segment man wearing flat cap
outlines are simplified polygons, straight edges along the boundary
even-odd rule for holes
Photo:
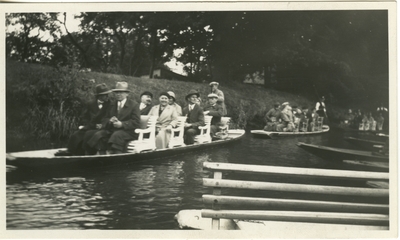
[[[188,103],[189,104],[185,107],[184,107],[182,112],[183,116],[187,116],[187,119],[185,125],[184,140],[185,144],[190,145],[194,143],[194,136],[200,134],[200,130],[197,128],[200,126],[204,126],[204,115],[203,111],[200,106],[197,103],[196,105],[197,99],[200,95],[197,91],[193,90],[191,90],[186,96],[185,98]]]
[[[109,94],[111,91],[103,82],[102,84],[98,84],[95,88],[95,100],[86,103],[80,118],[79,130],[73,133],[70,138],[67,147],[68,151],[61,151],[56,153],[55,155],[58,156],[83,155],[85,154],[85,149],[84,151],[83,144],[84,136],[87,131],[93,130],[101,128],[101,120],[102,116],[101,109],[108,107],[110,103],[109,98]]]
[[[228,115],[227,114],[226,106],[225,104],[224,93],[220,90],[218,89],[219,85],[219,83],[217,82],[212,82],[209,84],[211,88],[211,93],[217,94],[218,98],[217,104],[218,104],[222,107],[223,115],[224,116]]]
[[[150,92],[146,91],[142,93],[141,92],[140,99],[140,103],[139,107],[141,115],[148,115],[153,105],[152,106],[152,102],[153,94]]]
[[[208,101],[206,105],[203,107],[204,115],[214,116],[213,117],[211,121],[211,125],[210,128],[211,136],[214,137],[218,130],[218,127],[221,121],[221,117],[223,116],[223,110],[221,106],[217,104],[218,96],[217,94],[212,93],[208,95]]]
[[[88,140],[85,145],[85,149],[87,153],[92,154],[96,152],[105,153],[105,151],[112,154],[118,154],[126,151],[126,146],[129,141],[137,139],[137,135],[134,130],[140,127],[140,113],[139,106],[136,102],[129,98],[128,98],[130,90],[128,88],[128,83],[124,82],[117,82],[115,89],[112,90],[115,94],[116,101],[113,101],[110,106],[106,111],[105,116],[102,120],[103,125],[102,130],[98,131],[92,136]]]

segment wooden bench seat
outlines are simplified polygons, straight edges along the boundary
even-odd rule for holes
[[[284,167],[206,162],[202,166],[213,173],[213,178],[203,178],[203,186],[212,187],[212,194],[205,194],[201,197],[206,208],[201,210],[201,217],[206,218],[211,218],[210,229],[221,229],[220,219],[235,221],[238,229],[247,229],[274,226],[289,229],[295,226],[304,226],[317,229],[336,230],[389,229],[389,189],[383,188],[369,188],[370,181],[389,181],[389,174],[384,172],[354,171]],[[256,174],[267,177],[272,175],[282,177],[286,179],[295,178],[290,182],[279,182],[243,180],[246,176],[252,177]],[[306,184],[296,181],[296,178],[311,178],[323,181],[328,179],[331,184],[339,182],[343,185],[322,185]],[[227,189],[241,189],[236,196],[222,194],[222,190],[227,191]],[[240,174],[240,180],[234,179],[222,179],[223,176],[234,176]],[[324,200],[321,196],[333,196],[335,200]],[[358,183],[365,182],[365,187],[354,186],[354,183]],[[268,196],[271,192],[279,193]],[[283,197],[289,193],[291,197]],[[374,201],[366,201],[371,198]]]

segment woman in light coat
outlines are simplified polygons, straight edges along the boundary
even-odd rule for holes
[[[153,106],[148,115],[151,116],[158,116],[156,127],[156,149],[163,149],[167,147],[170,139],[171,129],[177,125],[178,115],[175,108],[169,104],[169,99],[170,95],[166,92],[161,92],[159,99],[159,105]]]

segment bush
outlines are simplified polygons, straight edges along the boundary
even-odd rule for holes
[[[29,86],[22,86],[18,89],[26,95],[26,100],[29,105],[29,109],[23,125],[26,131],[38,138],[49,138],[53,140],[66,138],[72,134],[77,128],[79,120],[79,114],[82,107],[80,96],[90,88],[87,83],[80,81],[78,77],[78,72],[77,68],[71,67],[59,67],[48,71],[47,79],[42,79],[35,85],[29,84]]]

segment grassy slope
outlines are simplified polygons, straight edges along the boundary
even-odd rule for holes
[[[268,109],[277,101],[281,103],[288,102],[292,105],[313,107],[315,103],[304,97],[284,92],[263,88],[265,87],[238,83],[232,83],[228,86],[222,83],[220,89],[224,92],[229,116],[233,119],[233,127],[257,129],[263,126],[263,117]],[[19,131],[19,126],[24,120],[25,105],[19,103],[18,99],[20,95],[12,94],[13,90],[17,88],[22,81],[30,81],[32,85],[39,81],[44,81],[51,76],[49,67],[36,64],[31,64],[7,61],[6,81],[7,103],[6,117],[7,141],[13,137],[24,138],[25,134]],[[158,94],[164,91],[174,91],[177,97],[177,101],[181,106],[185,105],[184,96],[192,89],[197,89],[201,94],[201,98],[205,101],[210,89],[207,83],[198,83],[166,80],[160,79],[144,79],[113,74],[108,74],[93,72],[83,72],[78,76],[83,80],[95,79],[94,85],[100,83],[106,83],[110,88],[114,87],[116,82],[121,81],[125,81],[129,83],[129,87],[132,95],[138,102],[140,93],[144,91],[149,91],[153,93],[155,97],[154,103],[157,103]],[[82,96],[86,95],[83,92]]]

